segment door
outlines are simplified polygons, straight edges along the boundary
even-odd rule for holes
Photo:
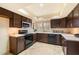
[[[8,53],[9,47],[8,48],[9,39],[8,31],[9,27],[9,19],[7,18],[0,17],[0,54],[5,54],[7,51]]]

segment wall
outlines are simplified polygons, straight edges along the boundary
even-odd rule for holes
[[[34,29],[37,29],[37,32],[50,32],[51,31],[50,24],[50,19],[49,18],[39,17],[41,18],[33,19],[35,21],[33,23]]]
[[[8,52],[9,48],[9,36],[8,32],[9,26],[9,19],[8,18],[4,18],[0,17],[0,54],[6,54],[4,53]]]
[[[71,35],[72,34],[79,34],[79,28],[70,28]]]

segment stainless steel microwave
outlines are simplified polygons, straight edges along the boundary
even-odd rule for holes
[[[26,22],[22,21],[22,28],[27,28],[31,27],[31,23]]]

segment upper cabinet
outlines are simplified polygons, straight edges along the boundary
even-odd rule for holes
[[[51,28],[65,28],[65,18],[60,18],[62,19],[52,19],[51,22]]]
[[[59,19],[52,19],[51,22],[51,28],[58,28],[60,23]]]
[[[30,23],[32,23],[32,20],[28,18],[24,17],[22,17],[22,21]]]
[[[60,28],[65,28],[66,26],[66,18],[62,18],[61,20],[60,18]]]
[[[76,28],[74,27],[78,28],[79,26],[79,5],[77,5],[75,9],[69,14],[66,20],[66,27],[69,28]]]
[[[26,17],[20,15],[16,13],[10,11],[1,7],[0,8],[0,15],[1,17],[5,17],[9,18],[9,27],[14,27],[21,28],[22,26],[22,21],[26,21],[27,22],[32,23],[32,20]]]
[[[72,26],[73,14],[73,12],[71,12],[66,19],[66,28],[71,28]]]
[[[79,3],[71,12],[66,18],[59,19],[51,20],[51,28],[78,28],[79,26]]]
[[[14,17],[10,18],[10,27],[14,27],[21,28],[22,26],[22,21],[30,23],[32,23],[32,20],[26,17],[24,17],[18,14],[14,13],[13,12],[13,16]]]
[[[0,16],[11,18],[12,18],[12,12],[1,7],[0,8]]]
[[[15,13],[13,13],[13,17],[11,18],[10,19],[10,25],[9,23],[10,27],[16,27],[21,28],[22,26],[21,27],[22,22],[21,17],[23,17]]]

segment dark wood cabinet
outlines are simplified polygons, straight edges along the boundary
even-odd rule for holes
[[[21,16],[15,13],[13,13],[13,18],[10,18],[10,27],[16,27],[21,28],[22,27],[22,23]]]
[[[78,28],[79,26],[79,3],[69,14],[66,18],[56,19],[54,20],[53,18],[51,21],[51,28]]]
[[[66,49],[67,53],[65,54],[70,55],[79,55],[79,49],[78,45],[79,47],[79,42],[77,41],[66,41],[67,46],[66,44],[67,50]]]
[[[49,34],[41,33],[37,33],[37,41],[46,43],[56,45],[60,45],[60,39],[61,41],[60,36],[59,34]]]
[[[48,43],[48,34],[41,33],[37,33],[37,41],[41,42]]]
[[[30,23],[32,23],[32,20],[28,18],[24,17],[22,17],[22,21]]]
[[[62,18],[61,20],[60,18],[60,23],[59,26],[60,24],[59,28],[66,28],[66,18]]]
[[[72,23],[72,27],[74,27],[78,28],[79,26],[79,17],[77,17],[73,19]]]
[[[66,28],[72,28],[73,24],[72,25],[73,20],[71,19],[67,19],[66,22]]]
[[[25,41],[24,37],[10,37],[10,45],[9,43],[10,47],[10,52],[14,54],[17,54],[23,51],[25,47]]]
[[[37,40],[37,34],[33,34],[33,42],[36,42]]]
[[[79,47],[79,42],[78,41],[74,41],[70,40],[67,39],[62,36],[61,35],[62,39],[62,48],[65,55],[79,55],[79,48],[78,45]]]
[[[13,12],[1,7],[0,8],[0,15],[1,17],[5,17],[9,18],[9,27],[16,27],[21,28],[22,26],[22,20],[27,22],[32,23],[32,20],[29,18],[25,17]]]
[[[51,25],[51,28],[65,28],[66,26],[66,18],[60,18],[62,19],[58,19],[52,20],[50,21]]]
[[[65,55],[79,55],[79,49],[78,45],[79,47],[79,42],[77,41],[69,41],[65,39],[62,41],[62,46],[63,44],[62,48],[63,46],[63,51]]]
[[[51,28],[59,28],[60,24],[59,26],[60,23],[60,20],[58,19],[54,19],[52,20],[51,21]]]
[[[8,10],[1,7],[0,8],[0,16],[3,17],[1,16],[5,17],[12,18],[12,14],[13,15],[11,11]]]
[[[71,10],[73,11],[67,16],[66,23],[66,27],[69,28],[78,28],[79,26],[79,5],[78,5],[73,9],[75,10]]]

